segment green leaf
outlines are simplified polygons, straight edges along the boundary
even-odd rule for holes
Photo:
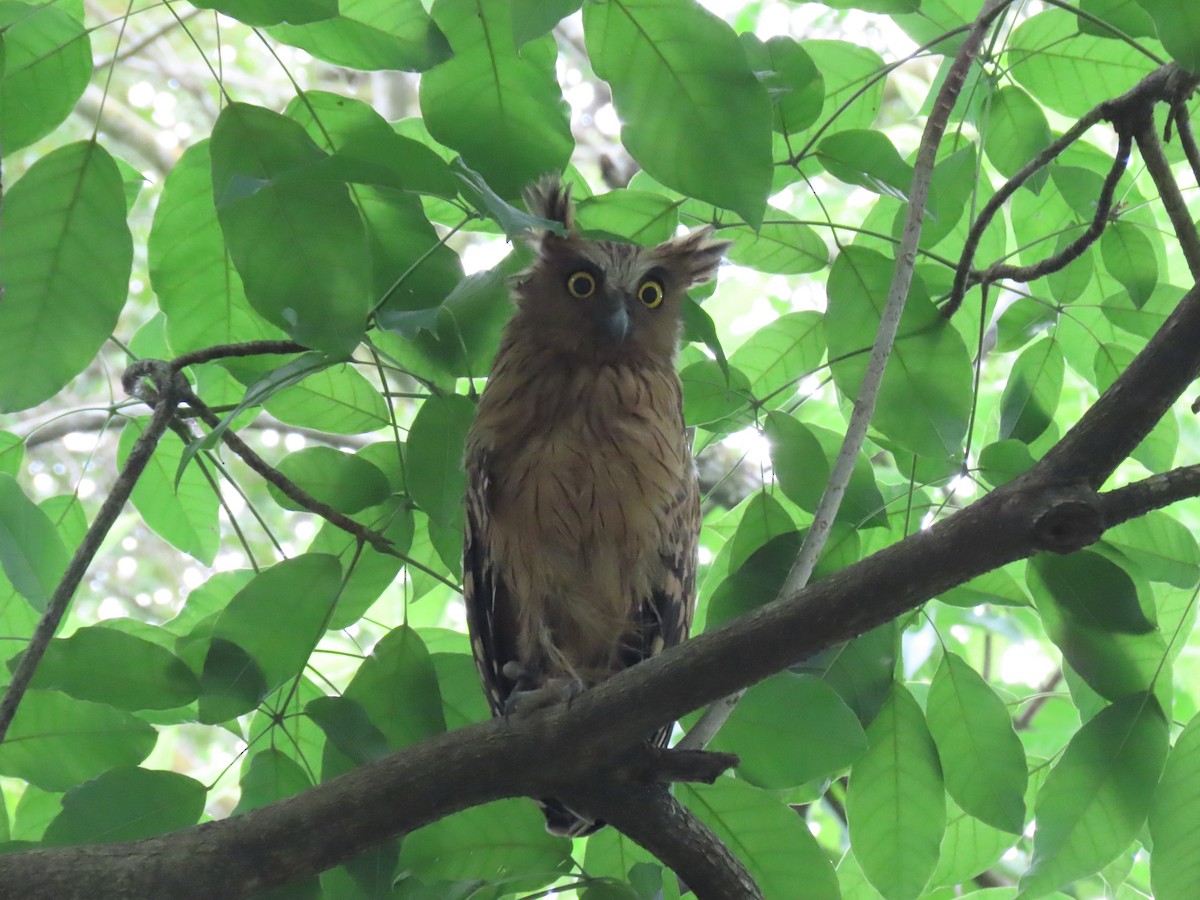
[[[992,100],[986,129],[983,133],[983,146],[988,159],[1004,177],[1010,178],[1049,144],[1052,136],[1044,111],[1023,89],[1012,85],[1005,85],[998,90]],[[1022,185],[1036,194],[1046,182],[1048,175],[1043,169]]]
[[[766,65],[760,70],[756,67],[756,74],[766,87],[771,100],[773,112],[773,129],[780,134],[796,133],[810,126],[818,119],[825,97],[824,79],[813,59],[797,41],[787,36],[774,36],[761,45],[766,55]],[[749,33],[742,33],[742,41],[748,43]]]
[[[338,14],[338,0],[195,0],[194,6],[205,9],[213,9],[251,26],[264,26],[282,23],[303,24],[328,19]]]
[[[1157,35],[1176,62],[1185,69],[1193,73],[1200,72],[1200,8],[1183,0],[1136,0],[1152,19]]]
[[[89,141],[64,145],[36,162],[4,194],[4,228],[0,230],[0,269],[4,274],[4,294],[0,309],[0,413],[26,409],[53,395],[93,360],[101,344],[111,335],[125,302],[132,262],[132,241],[127,222],[123,187],[119,168],[103,148]]]
[[[506,891],[532,891],[552,883],[571,866],[571,841],[545,833],[543,820],[533,803],[525,799],[507,799],[493,802],[456,813],[407,835],[401,847],[400,866],[423,879],[505,879]]]
[[[805,40],[800,46],[812,59],[824,81],[825,99],[816,123],[825,123],[832,119],[832,124],[825,133],[829,134],[850,129],[866,129],[873,125],[881,106],[886,79],[878,77],[884,70],[884,60],[873,50],[850,42],[833,40]]]
[[[663,195],[645,191],[622,189],[584,199],[576,206],[576,225],[583,233],[596,232],[611,235],[645,246],[654,246],[670,239],[675,235],[678,224],[678,203]]]
[[[438,686],[443,706],[447,729],[455,729],[471,723],[486,721],[492,716],[480,685],[478,673],[473,657],[468,653],[439,653],[430,654],[437,676]]]
[[[1023,351],[1012,366],[1001,400],[1000,439],[1014,438],[1027,444],[1031,443],[1047,429],[1054,420],[1062,389],[1065,367],[1062,350],[1053,337],[1047,337]]]
[[[302,766],[277,748],[268,747],[252,755],[239,780],[240,795],[238,803],[233,811],[235,815],[270,804],[302,792],[312,786],[311,780]]]
[[[704,359],[685,368],[680,375],[684,393],[684,421],[689,426],[704,426],[709,430],[720,433],[736,429],[746,413],[751,399],[749,379],[738,369],[727,364],[723,367],[719,361]]]
[[[745,225],[722,229],[720,236],[734,241],[727,255],[731,261],[762,272],[793,275],[815,272],[824,268],[829,262],[828,250],[823,240],[815,229],[797,220],[791,214],[773,207],[768,207],[767,218],[756,231]]]
[[[729,363],[746,375],[750,382],[750,390],[758,401],[772,407],[783,405],[794,395],[798,379],[816,370],[824,359],[825,343],[821,315],[810,310],[785,314],[764,326],[749,337],[732,356]]]
[[[377,389],[351,366],[343,364],[327,368],[306,377],[296,385],[287,387],[268,398],[263,405],[266,410],[281,421],[291,425],[313,428],[337,434],[359,434],[385,428],[391,423],[387,405]]]
[[[656,180],[688,195],[738,213],[753,228],[761,224],[772,177],[770,130],[772,115],[766,89],[750,71],[742,45],[733,30],[721,19],[689,0],[626,0],[584,4],[584,31],[588,55],[596,74],[610,84],[616,109],[623,120],[622,141],[636,161]]]
[[[979,470],[981,475],[990,485],[997,486],[1003,485],[1034,466],[1035,462],[1027,444],[1017,438],[995,442],[984,447],[979,456]]]
[[[816,674],[833,687],[856,714],[861,722],[869,723],[873,721],[887,698],[893,683],[899,654],[898,632],[895,623],[886,623],[852,640],[831,648],[793,667],[792,671]]]
[[[303,25],[276,25],[267,30],[271,36],[285,43],[302,48],[318,58],[338,65],[367,70],[386,70],[423,71],[450,56],[450,49],[443,35],[433,23],[420,0],[338,0],[338,15]]]
[[[105,772],[98,777],[68,791],[62,799],[62,811],[47,827],[43,840],[47,846],[122,842],[139,840],[189,827],[199,822],[208,793],[204,784],[177,772],[146,769],[134,766],[121,766]]]
[[[861,186],[880,194],[906,200],[912,177],[912,167],[905,163],[889,139],[881,131],[865,130],[847,130],[830,136],[821,141],[816,150],[817,157],[831,175],[846,183]]]
[[[1197,824],[1196,810],[1200,807],[1200,715],[1196,715],[1179,735],[1165,765],[1149,816],[1150,834],[1153,840],[1153,851],[1151,855],[1151,882],[1156,900],[1186,900],[1200,882],[1200,828]]]
[[[1051,770],[1038,796],[1035,814],[1038,826],[1034,839],[1034,855],[1029,869],[1020,880],[1021,897],[1039,898],[1073,881],[1098,871],[1136,838],[1148,814],[1169,748],[1167,724],[1155,699],[1147,694],[1133,694],[1113,704],[1087,723],[1074,735],[1057,765]]]
[[[257,312],[300,343],[335,354],[347,355],[361,341],[369,305],[371,263],[363,224],[344,184],[313,176],[326,157],[297,122],[259,107],[236,103],[225,107],[213,128],[211,149],[214,193],[218,217],[230,255],[242,279],[247,298]]]
[[[1094,552],[1085,550],[1068,555],[1038,554],[1028,564],[1063,615],[1076,622],[1103,631],[1143,635],[1155,628],[1141,608],[1135,583],[1123,568]]]
[[[557,53],[552,36],[527,42],[518,53],[514,36],[511,9],[496,1],[477,3],[464,0],[437,0],[431,12],[449,40],[455,54],[423,75],[420,85],[420,102],[424,121],[434,139],[453,149],[502,196],[515,199],[523,188],[548,172],[562,172],[575,146],[553,66]]]
[[[361,705],[354,700],[344,697],[317,697],[305,706],[305,714],[315,722],[325,734],[329,742],[356,765],[361,765],[382,757],[389,752],[388,740],[381,730],[374,725]]]
[[[431,397],[424,402],[412,424],[406,446],[406,460],[410,492],[413,498],[432,520],[441,523],[451,523],[459,520],[466,482],[461,460],[462,449],[475,412],[474,402],[460,395],[439,395]]]
[[[78,699],[104,703],[126,710],[153,709],[170,709],[186,705],[196,698],[199,688],[195,675],[177,656],[165,648],[136,636],[101,625],[79,628],[70,637],[55,639],[50,642],[34,676],[33,687],[62,691]]]
[[[1114,547],[1137,563],[1143,573],[1151,580],[1165,582],[1184,589],[1194,587],[1200,574],[1200,548],[1190,530],[1179,521],[1166,512],[1155,510],[1142,517],[1125,522],[1106,531],[1103,543]]]
[[[85,89],[92,74],[92,52],[89,35],[81,21],[64,10],[61,4],[0,2],[0,145],[9,156],[49,134],[66,120]],[[11,227],[9,206],[6,210],[6,227]],[[11,195],[4,199],[11,205]]]
[[[946,652],[930,684],[926,713],[930,731],[938,748],[948,793],[967,812],[986,823],[1015,834],[1020,834],[1024,826],[1025,810],[1023,799],[1027,778],[1025,754],[1004,703],[976,671],[956,654]]]
[[[794,786],[831,775],[846,768],[867,749],[867,739],[855,715],[832,688],[816,677],[783,672],[749,688],[714,741],[713,749],[737,753],[741,760],[737,768],[739,776],[760,787],[775,789]]]
[[[872,426],[906,449],[935,459],[956,458],[961,454],[971,402],[971,361],[959,332],[939,314],[918,281],[914,280],[902,315],[895,344],[881,386]],[[891,282],[894,263],[876,251],[851,246],[835,259],[828,282],[829,305],[824,319],[830,358],[846,357],[831,367],[838,390],[851,401],[857,397],[873,341]]]
[[[31,502],[11,475],[0,473],[0,564],[11,585],[37,610],[44,610],[66,569],[69,561],[69,555],[56,529],[44,512]]]
[[[0,474],[16,477],[20,472],[24,454],[25,441],[21,436],[7,431],[0,431]]]
[[[444,731],[446,727],[436,673],[428,651],[419,635],[407,625],[392,631],[381,640],[362,664],[344,693],[344,699],[354,702],[365,712],[371,726],[383,734],[388,749],[395,750]],[[367,754],[374,752],[369,730],[349,720],[355,713],[337,709],[336,716],[318,706],[319,714],[324,714],[321,726],[331,725],[340,739],[349,740],[356,753]],[[322,772],[325,779],[341,774],[359,764],[335,745],[327,743]]]
[[[329,555],[305,554],[284,561],[262,571],[234,596],[212,626],[213,645],[209,651],[201,678],[200,719],[209,723],[227,720],[229,708],[237,708],[236,714],[250,711],[267,692],[301,672],[318,640],[324,632],[340,588],[342,573],[337,559]],[[217,665],[237,655],[240,650],[246,662],[253,662],[257,676],[247,669],[253,690],[233,689],[218,673],[240,670],[233,666]],[[231,706],[221,699],[228,696],[237,698]],[[214,719],[217,708],[226,714]]]
[[[295,97],[287,106],[284,114],[301,124],[311,139],[331,156],[331,172],[345,181],[429,194],[449,199],[457,197],[458,185],[446,162],[429,147],[417,140],[400,134],[366,102],[341,94],[310,90]]]
[[[239,275],[227,256],[213,198],[209,143],[206,139],[188,147],[167,176],[156,207],[147,246],[150,279],[161,311],[166,315],[168,338],[174,352],[182,353],[221,343],[283,338],[284,334],[253,311],[246,299]]]
[[[969,608],[985,603],[1008,606],[1028,606],[1030,601],[1027,595],[1013,576],[1005,569],[997,569],[974,578],[942,594],[938,599],[956,606]]]
[[[117,766],[138,765],[154,748],[157,735],[152,727],[133,715],[108,706],[74,699],[54,691],[29,690],[23,698],[0,750],[0,774],[25,780],[47,791],[64,791]]]
[[[1101,237],[1100,244],[1101,256],[1108,271],[1128,292],[1136,308],[1141,308],[1151,296],[1159,282],[1159,270],[1153,244],[1140,227],[1128,221],[1119,221],[1108,224]]]
[[[1031,16],[1013,31],[1008,41],[1007,56],[1013,77],[1039,101],[1055,111],[1072,118],[1081,116],[1098,103],[1120,95],[1154,68],[1154,63],[1139,49],[1120,42],[1078,33],[1076,15],[1056,8]]]
[[[804,885],[804,900],[833,900],[839,896],[835,872],[829,859],[807,828],[804,819],[769,793],[731,778],[720,778],[714,785],[680,784],[675,788],[679,799],[693,811],[744,864],[765,896],[782,898],[794,896],[797,885]]]
[[[920,895],[935,868],[945,827],[945,794],[938,755],[919,705],[904,686],[896,683],[867,732],[870,750],[854,764],[846,799],[851,842],[857,858],[871,884],[891,900],[912,900]]]
[[[132,492],[131,500],[149,528],[173,546],[191,555],[205,565],[211,565],[220,547],[219,512],[219,498],[215,486],[206,478],[199,465],[191,465],[181,470],[185,449],[181,439],[173,432],[166,432],[159,441],[152,456]],[[144,428],[141,420],[129,419],[122,430],[118,450],[118,460],[123,465]]]
[[[308,447],[287,455],[278,464],[279,472],[316,499],[346,514],[353,514],[381,503],[390,495],[391,491],[387,478],[379,469],[365,459],[328,447]],[[302,511],[305,507],[289,499],[275,485],[269,485],[270,493],[282,507]]]

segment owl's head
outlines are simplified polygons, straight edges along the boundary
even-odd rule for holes
[[[684,294],[689,287],[712,279],[729,242],[712,239],[712,228],[705,227],[651,248],[582,236],[575,230],[569,186],[562,185],[557,178],[545,178],[524,193],[530,212],[563,225],[567,231],[566,237],[547,231],[531,236],[538,258],[517,280],[515,296],[520,324],[569,354],[586,354],[608,359],[641,356],[673,360],[680,334]]]

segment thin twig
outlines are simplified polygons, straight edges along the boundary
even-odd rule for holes
[[[68,565],[34,631],[0,703],[0,744],[4,740],[22,699],[51,640],[56,632],[85,573],[123,508],[162,436],[169,427],[187,381],[164,363],[145,363],[131,368],[135,376],[126,378],[126,389],[153,402],[154,413],[147,427],[134,444],[121,472]],[[150,396],[137,382],[147,374],[155,380],[157,391]]]
[[[937,151],[954,106],[969,70],[995,17],[1008,5],[1009,0],[985,0],[984,5],[959,49],[934,103],[917,152],[905,223],[891,285],[869,361],[840,451],[799,553],[779,594],[780,598],[794,594],[806,585],[824,546],[859,456],[873,414],[884,372],[893,345],[913,274]],[[739,697],[711,705],[679,744],[680,748],[697,749],[706,746],[736,707]]]

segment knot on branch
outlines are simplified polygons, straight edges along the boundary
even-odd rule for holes
[[[1037,550],[1065,554],[1072,553],[1097,541],[1105,529],[1104,516],[1098,499],[1092,491],[1075,490],[1068,496],[1052,497],[1044,509],[1035,516],[1032,527],[1032,543]]]
[[[163,402],[175,405],[190,391],[190,385],[180,371],[170,363],[161,360],[147,359],[134,362],[123,372],[122,385],[127,394],[143,401],[149,405],[156,406]]]

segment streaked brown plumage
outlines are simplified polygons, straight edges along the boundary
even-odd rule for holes
[[[518,309],[506,329],[466,444],[467,524],[464,557],[465,598],[474,653],[493,714],[501,715],[528,698],[564,696],[566,688],[591,685],[686,638],[694,602],[699,507],[695,471],[683,422],[681,389],[675,363],[685,290],[713,276],[727,243],[713,240],[707,228],[651,248],[585,238],[574,229],[568,189],[546,179],[525,194],[530,211],[568,227],[567,238],[548,232],[533,236],[538,260],[519,277],[514,293]],[[599,828],[553,800],[545,800],[548,829],[578,836]],[[654,740],[665,743],[666,728]]]

